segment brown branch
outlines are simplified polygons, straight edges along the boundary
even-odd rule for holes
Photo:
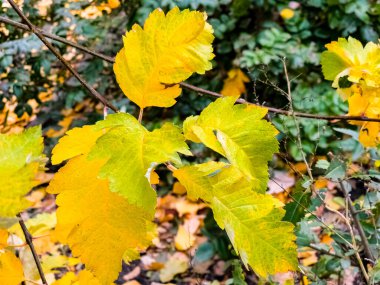
[[[380,118],[370,118],[359,116],[349,116],[341,115],[333,116],[313,114],[306,113],[300,112],[293,112],[296,117],[324,120],[330,121],[339,120],[350,121],[348,120],[357,121],[380,122]],[[183,87],[183,88],[194,91],[200,94],[215,97],[223,97],[223,95],[219,93],[211,91],[198,87],[183,82],[179,84]],[[272,107],[263,106],[259,104],[252,103],[241,98],[237,99],[237,103],[244,104],[254,105],[267,108],[269,112],[290,116],[292,115],[292,112]]]
[[[342,180],[339,180],[339,182],[340,188],[346,198],[348,209],[351,215],[356,228],[357,229],[360,236],[366,258],[370,261],[373,262],[376,260],[370,248],[367,237],[366,236],[363,228],[360,222],[358,215],[358,213],[353,205],[352,201],[349,194],[344,185]]]
[[[13,0],[8,0],[8,1],[14,10],[27,25],[29,27],[30,31],[34,33],[45,45],[59,60],[78,80],[89,92],[91,95],[101,102],[106,106],[113,110],[113,111],[118,112],[118,109],[109,102],[90,85],[83,78],[63,57],[59,52],[45,37],[40,30],[33,25]]]
[[[300,112],[294,112],[294,115],[298,117],[331,121],[339,120],[346,121],[355,121],[380,122],[380,118],[370,118],[362,116],[353,116],[339,115],[333,116],[313,114],[306,113]],[[108,56],[91,50],[85,47],[61,37],[55,35],[51,33],[34,28],[41,34],[46,37],[65,44],[76,48],[86,53],[90,54],[108,62],[114,63],[114,58]],[[179,84],[184,88],[195,92],[199,94],[218,98],[223,96],[222,94],[208,90],[183,82]],[[289,116],[291,115],[291,112],[287,110],[284,110],[272,107],[262,106],[258,104],[254,104],[241,98],[237,100],[237,103],[255,105],[267,108],[269,112]],[[28,26],[9,19],[5,17],[0,16],[0,22],[11,25],[18,28],[22,29],[26,31],[32,31]]]
[[[111,63],[115,63],[113,58],[95,51],[93,51],[83,46],[71,41],[48,32],[42,30],[36,27],[35,27],[43,36],[70,46],[77,48],[77,49]],[[12,20],[5,17],[0,16],[0,22],[10,25],[23,30],[26,31],[32,32],[28,25],[23,24]]]
[[[37,253],[34,247],[33,242],[33,238],[27,228],[20,214],[17,214],[21,228],[25,237],[26,242],[28,245],[32,253],[33,258],[37,267],[41,280],[42,281],[44,285],[48,285],[42,267]]]

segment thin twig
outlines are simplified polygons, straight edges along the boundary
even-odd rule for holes
[[[366,258],[373,262],[374,260],[375,262],[375,258],[370,248],[369,243],[362,226],[358,217],[358,212],[356,211],[349,194],[344,185],[342,180],[339,180],[339,183],[341,190],[346,198],[348,209],[351,215],[356,228],[357,229],[360,236]]]
[[[314,119],[332,121],[361,121],[376,122],[380,122],[380,118],[370,118],[363,116],[350,116],[342,115],[330,116],[326,115],[312,114],[300,112],[294,112],[294,115],[297,117]],[[114,58],[111,57],[98,52],[93,51],[83,46],[71,41],[65,39],[48,32],[40,30],[36,28],[34,29],[40,31],[40,34],[46,37],[65,44],[76,48],[86,53],[90,54],[108,62],[114,63]],[[201,88],[187,83],[181,82],[180,84],[182,88],[193,91],[199,94],[218,98],[223,96],[222,94]],[[14,27],[22,29],[26,31],[32,31],[28,26],[17,22],[12,20],[5,17],[0,16],[0,22],[14,26]],[[264,106],[269,112],[288,116],[292,114],[287,110]],[[263,107],[263,105],[252,103],[241,98],[237,100],[237,103],[254,105]]]
[[[361,258],[359,252],[354,233],[349,220],[343,214],[336,210],[326,205],[325,207],[330,211],[336,214],[341,217],[346,224],[349,230],[352,242],[352,246],[355,254],[356,259],[359,265],[360,269],[367,284],[369,284],[369,277],[365,267]]]
[[[42,267],[37,253],[34,247],[33,240],[33,238],[29,232],[20,214],[17,214],[21,228],[25,237],[25,240],[29,247],[33,256],[33,258],[37,267],[40,277],[44,285],[48,285]]]
[[[7,0],[15,11],[27,25],[29,27],[30,31],[34,33],[45,45],[59,60],[78,80],[89,92],[91,95],[101,102],[106,106],[113,110],[113,111],[118,112],[118,109],[109,102],[90,85],[84,79],[63,57],[59,52],[45,37],[38,28],[35,27],[21,10],[13,0]]]
[[[329,251],[323,248],[318,247],[317,245],[310,244],[306,247],[309,247],[315,250],[320,252],[320,253],[328,255],[339,258],[343,259],[346,257]]]

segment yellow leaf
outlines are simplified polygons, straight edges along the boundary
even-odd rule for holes
[[[294,11],[294,10],[287,8],[283,9],[280,12],[280,16],[285,20],[287,20],[293,18],[294,14],[295,14]]]
[[[64,137],[62,137],[52,151],[52,164],[58,164],[67,159],[69,159],[79,155],[88,153],[95,144],[97,139],[105,133],[101,130],[94,130],[93,126],[84,126],[81,128],[75,128],[67,132]]]
[[[125,95],[142,109],[149,106],[169,107],[175,104],[175,98],[180,95],[181,89],[177,83],[187,79],[195,72],[201,74],[212,68],[210,60],[214,57],[212,51],[213,31],[211,25],[207,24],[205,14],[201,12],[185,10],[181,11],[177,7],[165,14],[160,8],[151,13],[145,23],[143,28],[136,24],[132,28],[123,38],[124,46],[115,58],[114,70],[117,81]]]
[[[69,272],[65,274],[62,278],[51,284],[54,285],[102,285],[102,283],[95,277],[94,277],[92,273],[86,270],[81,270],[77,276],[73,272]],[[109,285],[110,283],[105,284]]]
[[[339,80],[346,75],[349,82],[358,83],[363,80],[368,87],[380,87],[380,71],[378,67],[380,63],[380,46],[372,42],[367,43],[365,47],[357,40],[351,37],[347,38],[349,39],[341,38],[326,45],[327,51],[323,52],[321,58],[322,69],[325,77],[328,80],[333,80],[333,87],[339,88]]]
[[[9,234],[7,230],[5,229],[0,228],[0,250],[4,249],[6,246],[7,248],[8,242],[7,242]]]
[[[111,9],[115,9],[119,7],[120,5],[120,1],[118,0],[108,0],[108,5]]]
[[[24,133],[10,135],[4,134],[0,134],[0,181],[2,181],[2,185],[0,189],[0,216],[11,217],[24,210],[30,203],[23,197],[38,183],[35,179],[37,173],[40,167],[42,159],[42,149],[43,147],[40,126],[27,129]]]
[[[228,78],[224,80],[223,90],[222,88],[221,94],[225,96],[240,97],[240,95],[246,93],[245,82],[249,82],[249,78],[238,68],[233,68],[235,69],[231,69],[228,73]]]
[[[169,123],[164,124],[161,128],[150,132],[143,127],[133,116],[123,113],[108,115],[106,120],[100,121],[94,126],[87,126],[69,131],[67,136],[64,136],[53,150],[53,155],[52,159],[53,163],[60,163],[62,160],[69,159],[78,155],[89,153],[89,158],[94,159],[98,158],[105,159],[106,163],[102,166],[97,176],[110,180],[110,191],[119,193],[131,203],[143,207],[153,215],[156,202],[156,194],[150,184],[151,173],[158,164],[170,161],[179,166],[181,162],[178,153],[182,153],[187,155],[191,155],[186,144],[179,128]]]
[[[177,233],[174,240],[176,249],[182,251],[184,251],[190,248],[194,243],[196,239],[195,234],[200,225],[200,221],[198,217],[196,216],[195,216],[189,219],[186,219],[183,225],[179,225]]]
[[[173,279],[175,275],[186,272],[189,267],[189,259],[185,254],[178,252],[173,255],[169,257],[168,261],[164,264],[164,266],[160,271],[160,272],[159,276],[161,281],[166,283]]]
[[[5,252],[0,253],[0,284],[13,285],[19,285],[24,279],[23,269],[22,266],[21,262],[13,253],[9,251],[5,251]]]
[[[143,209],[129,203],[119,195],[109,191],[109,184],[107,180],[97,178],[97,174],[106,161],[97,159],[87,160],[85,156],[79,156],[69,161],[55,176],[48,188],[49,193],[58,194],[56,203],[59,207],[57,211],[57,220],[56,235],[60,242],[69,244],[74,256],[78,256],[103,284],[109,284],[116,279],[121,268],[122,260],[130,261],[138,257],[138,251],[146,248],[150,243],[153,236],[154,225],[151,221],[151,215]]]
[[[285,212],[280,201],[268,194],[263,194],[252,190],[254,184],[234,166],[224,166],[219,171],[210,174],[208,170],[210,166],[211,163],[185,167],[173,173],[186,188],[188,192],[207,193],[205,197],[199,196],[203,200],[208,202],[213,211],[215,220],[221,228],[225,229],[234,247],[235,251],[239,253],[242,260],[246,267],[250,265],[258,276],[266,277],[271,274],[297,269],[297,255],[292,223],[282,221]],[[189,180],[192,175],[198,180],[208,180],[208,182],[189,184]],[[186,182],[181,180],[181,177],[187,177]],[[196,188],[206,187],[201,191]],[[177,175],[180,170],[181,176]]]
[[[196,136],[198,141],[200,141],[208,147],[224,156],[229,160],[231,164],[235,165],[246,175],[251,179],[255,181],[256,188],[265,191],[268,179],[268,173],[267,162],[272,159],[273,154],[278,150],[278,143],[275,136],[278,132],[270,123],[262,119],[267,112],[267,109],[251,105],[234,105],[235,98],[231,97],[224,97],[217,100],[204,109],[200,115],[186,119],[184,126],[185,137],[191,140]]]
[[[159,177],[157,173],[156,173],[153,169],[150,174],[149,180],[150,184],[159,184]]]
[[[175,182],[173,186],[173,193],[177,194],[182,195],[186,193],[186,189],[181,183],[177,182]]]

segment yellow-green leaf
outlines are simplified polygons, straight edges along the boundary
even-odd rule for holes
[[[100,121],[95,125],[78,128],[69,131],[67,136],[64,136],[53,150],[53,162],[58,163],[65,159],[68,159],[85,153],[89,153],[89,159],[101,158],[107,160],[100,170],[97,177],[101,178],[108,179],[110,184],[110,191],[118,193],[127,199],[131,203],[143,207],[153,215],[156,202],[156,194],[150,184],[157,181],[150,181],[155,166],[166,161],[170,161],[177,165],[181,164],[178,153],[182,153],[187,155],[191,155],[186,144],[179,128],[169,123],[164,124],[161,128],[150,132],[143,127],[133,116],[123,113],[108,115],[106,120]],[[78,143],[83,138],[84,143]]]
[[[154,181],[150,181],[152,171],[158,164],[170,161],[177,165],[181,164],[178,153],[182,153],[187,155],[191,155],[186,144],[179,128],[170,123],[166,123],[159,129],[149,132],[142,126],[138,122],[135,118],[128,114],[117,114],[108,116],[106,121],[99,123],[99,127],[107,126],[107,121],[118,119],[129,122],[110,129],[102,136],[98,140],[89,155],[89,159],[99,158],[108,160],[100,170],[99,177],[106,178],[110,181],[110,190],[118,193],[127,198],[129,202],[143,207],[153,213],[156,202],[156,194],[150,185]]]
[[[4,251],[6,252],[0,252],[0,284],[13,285],[19,285],[24,279],[24,277],[22,265],[20,260],[13,253],[9,251]]]
[[[83,155],[71,159],[55,176],[48,188],[49,193],[58,194],[56,202],[59,207],[57,211],[57,225],[55,234],[59,241],[68,244],[72,250],[74,256],[78,256],[85,264],[103,284],[109,284],[116,279],[121,268],[122,260],[130,261],[138,257],[139,251],[146,248],[152,240],[154,225],[151,221],[151,214],[141,208],[131,204],[119,195],[110,191],[108,180],[97,178],[99,171],[106,161],[97,159],[89,160]]]
[[[207,24],[205,14],[201,12],[185,10],[181,11],[176,7],[166,14],[161,9],[157,9],[149,15],[143,28],[136,24],[132,28],[123,38],[124,46],[115,58],[114,71],[121,89],[128,98],[142,108],[150,106],[169,107],[175,104],[175,98],[180,95],[181,89],[177,83],[181,82],[191,76],[194,72],[203,74],[212,67],[210,60],[214,57],[212,51],[213,31],[211,25]],[[176,84],[170,86],[164,84]]]
[[[24,210],[30,204],[23,198],[36,184],[35,177],[42,163],[42,151],[43,147],[40,127],[28,128],[25,132],[18,134],[0,134],[0,181],[2,181],[2,185],[0,189],[0,216],[11,217]]]
[[[278,143],[275,136],[278,132],[271,124],[263,119],[267,112],[267,109],[251,105],[240,104],[234,106],[235,98],[227,97],[218,99],[203,110],[199,116],[186,119],[184,126],[185,137],[196,142],[201,142],[210,148],[224,156],[234,165],[238,167],[246,176],[255,181],[255,189],[261,189],[261,191],[265,191],[268,178],[268,173],[267,162],[272,159],[273,154],[278,150]]]
[[[347,75],[347,80],[353,83],[358,83],[362,80],[370,87],[380,87],[380,72],[378,67],[380,64],[380,45],[370,42],[363,47],[361,42],[351,37],[347,38],[349,39],[341,38],[326,45],[327,51],[323,52],[321,58],[322,70],[326,79],[329,80],[333,80],[333,87],[338,88],[339,87],[339,79]]]
[[[187,189],[187,191],[199,194],[201,199],[208,202],[213,211],[215,219],[220,227],[226,231],[235,249],[246,266],[250,266],[260,276],[265,277],[270,274],[297,269],[297,255],[292,223],[282,221],[285,212],[282,208],[282,203],[270,195],[252,191],[253,185],[235,166],[222,166],[218,171],[210,173],[210,168],[214,163],[207,163],[198,165],[185,167],[174,172],[174,174]],[[197,183],[190,183],[192,176]]]

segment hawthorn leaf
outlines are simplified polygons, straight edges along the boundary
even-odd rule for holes
[[[192,155],[179,128],[170,123],[165,123],[162,127],[151,132],[147,131],[134,117],[128,114],[117,114],[108,116],[106,121],[99,124],[101,126],[107,122],[108,118],[114,120],[116,116],[121,117],[122,120],[129,120],[127,124],[117,126],[108,130],[104,135],[99,138],[89,154],[89,159],[99,158],[108,160],[100,170],[99,177],[108,179],[110,183],[110,191],[119,193],[131,203],[141,206],[153,213],[156,202],[156,194],[150,184],[157,182],[149,180],[155,176],[151,174],[155,166],[166,161],[171,161],[176,165],[180,165],[181,161],[178,153]]]
[[[195,72],[201,74],[212,68],[210,60],[214,57],[212,45],[213,37],[213,29],[206,21],[206,14],[201,12],[185,10],[181,11],[176,7],[166,14],[161,9],[157,9],[150,14],[143,27],[136,24],[123,36],[124,47],[120,50],[115,59],[114,70],[118,84],[127,97],[141,108],[150,106],[169,107],[175,104],[175,98],[180,95],[181,89],[177,83],[187,79]]]
[[[47,190],[50,194],[58,194],[56,201],[58,206],[57,215],[57,225],[55,233],[56,238],[61,242],[69,245],[74,255],[79,257],[90,271],[104,284],[110,284],[116,279],[121,269],[122,260],[130,261],[139,257],[139,250],[143,250],[150,244],[153,237],[154,227],[151,214],[142,208],[131,204],[118,194],[109,191],[109,182],[105,179],[97,178],[98,174],[105,161],[98,159],[89,160],[82,154],[70,160],[65,166],[60,169],[51,182]]]
[[[23,269],[20,259],[17,258],[14,253],[9,251],[4,251],[6,252],[0,252],[0,284],[13,285],[18,285],[24,280],[24,276]]]
[[[333,87],[338,88],[339,86],[339,79],[345,76],[347,76],[348,81],[354,83],[358,83],[363,80],[368,87],[380,87],[380,72],[378,67],[380,63],[380,45],[370,42],[363,47],[361,42],[351,37],[347,38],[349,39],[341,38],[326,45],[327,51],[323,52],[321,56],[322,71],[327,80],[333,80]]]
[[[0,134],[0,181],[2,181],[2,186],[0,189],[0,216],[5,217],[13,217],[18,213],[22,211],[28,207],[29,203],[24,197],[32,188],[38,184],[35,177],[43,163],[43,157],[42,153],[43,147],[43,141],[40,127],[32,127],[22,133],[16,134]]]
[[[98,178],[108,179],[110,191],[119,193],[131,203],[143,207],[153,215],[156,203],[156,194],[150,185],[158,182],[154,170],[156,165],[169,161],[177,165],[182,164],[178,153],[191,155],[180,129],[170,123],[165,123],[162,127],[151,132],[147,130],[129,113],[110,114],[105,120],[100,121],[95,125],[87,126],[69,131],[67,136],[64,136],[53,150],[53,162],[58,163],[64,160],[83,154],[88,154],[88,159],[105,159],[106,163],[99,169]],[[84,143],[78,143],[83,138]]]
[[[295,239],[293,232],[294,226],[290,223],[282,220],[285,212],[282,208],[282,203],[271,195],[253,191],[253,185],[241,171],[232,165],[223,167],[215,174],[209,174],[210,163],[186,167],[173,173],[186,188],[188,192],[207,193],[206,197],[199,197],[204,201],[208,202],[214,214],[214,218],[220,227],[226,231],[235,249],[239,254],[246,267],[250,266],[259,276],[266,277],[271,274],[292,270],[296,270],[298,266]],[[203,179],[209,181],[195,184],[188,183],[188,177],[195,173],[195,179],[200,180],[203,166],[205,169]],[[205,187],[201,192],[197,189],[201,184]],[[187,181],[182,181],[181,177],[187,177]]]
[[[201,142],[210,148],[224,156],[234,165],[238,167],[249,179],[255,181],[255,188],[265,192],[268,179],[268,173],[267,162],[272,159],[273,153],[277,152],[278,148],[278,142],[275,137],[278,132],[273,125],[262,119],[267,114],[267,109],[251,105],[240,104],[234,105],[236,98],[230,97],[226,97],[218,99],[203,110],[199,116],[187,118],[184,123],[184,133],[186,138],[197,142]]]
[[[244,74],[242,70],[238,68],[232,68],[228,73],[228,77],[224,80],[223,89],[221,90],[221,94],[225,96],[240,97],[240,95],[246,93],[245,83],[249,82],[250,81],[248,77]]]
[[[95,144],[97,139],[105,133],[101,130],[96,130],[92,125],[88,125],[80,128],[75,128],[66,132],[64,136],[60,139],[57,145],[53,148],[52,153],[52,164],[58,164],[66,160],[74,157],[79,155],[88,153]]]
[[[207,202],[210,202],[212,198],[212,193],[210,190],[212,187],[211,181],[209,179],[205,179],[206,176],[210,176],[219,172],[224,167],[228,164],[221,162],[217,162],[211,161],[203,164],[189,166],[185,166],[174,171],[173,174],[187,190],[187,194],[188,198],[192,200],[196,200],[201,199]]]

